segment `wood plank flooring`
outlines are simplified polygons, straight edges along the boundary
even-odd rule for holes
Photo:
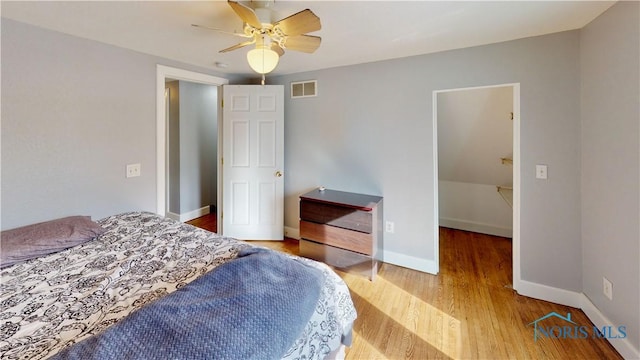
[[[358,314],[354,327],[353,345],[346,352],[347,359],[622,359],[613,347],[604,339],[592,338],[553,338],[541,337],[535,340],[532,322],[553,311],[563,316],[569,312],[574,323],[594,328],[582,310],[521,296],[511,289],[511,240],[503,238],[456,230],[440,228],[440,273],[436,276],[384,263],[374,283],[359,275],[337,272],[349,286]],[[293,238],[283,241],[251,241],[253,243],[294,254],[298,254],[298,241]],[[562,320],[551,318],[544,321],[544,326],[567,326]]]
[[[216,213],[211,213],[186,222],[187,223],[206,230],[216,233],[217,231],[217,217]]]

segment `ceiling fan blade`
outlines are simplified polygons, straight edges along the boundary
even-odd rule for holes
[[[220,53],[224,53],[238,49],[255,43],[256,42],[254,38],[253,40],[251,40],[236,44],[236,45],[230,47],[219,51]]]
[[[232,32],[216,28],[214,28],[202,25],[195,24],[191,24],[191,26],[198,28],[200,28],[214,31],[225,34],[237,36],[246,38],[250,38],[253,36],[242,33],[236,32]]]
[[[235,12],[242,20],[244,22],[250,25],[255,28],[260,29],[263,27],[259,19],[255,13],[253,9],[237,2],[236,1],[228,0],[228,3]]]
[[[274,28],[279,29],[284,35],[293,36],[299,35],[320,30],[321,28],[320,18],[314,14],[310,9],[306,9],[304,10],[278,21],[274,24]]]
[[[284,55],[284,50],[276,43],[271,43],[270,48],[272,50],[276,52],[280,57]]]
[[[321,42],[321,38],[316,36],[304,35],[300,35],[298,36],[292,36],[286,37],[283,45],[285,49],[303,52],[308,53],[313,53],[319,47]]]

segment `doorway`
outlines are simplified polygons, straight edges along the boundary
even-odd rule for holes
[[[159,215],[166,216],[169,210],[168,205],[170,191],[169,172],[171,170],[169,164],[169,143],[168,138],[169,132],[167,120],[167,108],[165,100],[166,93],[165,86],[166,82],[172,80],[179,80],[191,83],[219,87],[228,83],[227,79],[216,77],[209,75],[161,65],[157,65],[156,91],[157,117],[156,121],[157,135],[156,158],[157,156],[157,207],[156,211]],[[216,170],[216,183],[220,185],[221,173],[220,159],[221,149],[221,121],[217,122],[217,153],[216,158],[211,160]],[[221,120],[221,97],[217,96],[216,103],[216,108],[217,118]],[[220,186],[217,186],[215,197],[219,208],[222,204]],[[219,217],[216,222],[220,224]]]
[[[167,136],[166,140],[167,156],[166,164],[167,204],[167,217],[183,222],[189,221],[211,213],[216,215],[217,201],[217,165],[218,121],[217,110],[218,86],[202,84],[181,80],[167,79],[165,83],[166,93],[165,99]]]
[[[520,167],[520,94],[519,83],[433,91],[434,167],[435,230],[435,248],[436,260],[439,268],[439,226],[512,238],[512,271],[513,285],[516,290],[520,280]],[[458,117],[460,121],[443,124],[443,120]]]

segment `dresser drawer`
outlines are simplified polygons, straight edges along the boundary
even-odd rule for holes
[[[300,237],[320,243],[329,245],[367,255],[372,255],[373,250],[372,245],[373,240],[371,234],[364,233],[345,229],[329,225],[300,220]]]
[[[300,255],[306,257],[329,264],[343,270],[354,270],[368,275],[373,278],[377,272],[377,261],[371,257],[349,251],[331,246],[320,244],[314,242],[301,239],[299,243]],[[372,267],[374,271],[372,273]]]
[[[300,205],[300,219],[320,224],[326,224],[356,231],[368,233],[373,233],[373,217],[371,211],[364,211],[342,206],[318,202],[301,200]]]

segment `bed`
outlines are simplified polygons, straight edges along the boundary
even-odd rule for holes
[[[356,313],[346,284],[326,265],[307,259],[280,253],[220,235],[147,212],[127,212],[95,221],[105,231],[94,239],[58,252],[8,266],[0,270],[0,358],[7,359],[75,358],[68,353],[74,349],[93,349],[98,343],[112,343],[112,338],[104,338],[109,334],[123,340],[121,344],[142,343],[152,344],[151,348],[174,348],[176,343],[190,344],[191,348],[213,349],[213,353],[188,354],[188,358],[246,358],[320,359],[336,356],[351,340],[351,329]],[[142,336],[151,331],[140,330],[136,316],[171,299],[178,299],[210,276],[210,286],[256,287],[243,282],[254,276],[254,280],[267,285],[272,278],[280,284],[293,284],[293,289],[280,289],[290,295],[279,299],[276,305],[259,305],[270,311],[287,305],[287,309],[297,309],[298,296],[312,306],[308,315],[286,315],[304,317],[301,324],[284,325],[274,320],[265,321],[266,311],[231,306],[239,309],[235,314],[225,313],[211,321],[201,311],[203,304],[188,300],[191,311],[181,305],[167,312],[182,320],[183,325],[198,324],[187,328],[190,343],[183,339],[133,339],[129,336]],[[270,269],[237,273],[241,260],[265,257],[274,262],[312,269],[318,286],[317,297],[305,277],[299,282],[276,279]],[[220,329],[236,329],[237,319],[247,319],[252,313],[263,316],[258,330],[250,325],[252,331],[260,331],[260,336],[249,335],[248,344],[236,336],[218,341],[226,347],[224,351],[210,346],[211,338],[199,326],[215,323],[219,328],[211,330],[218,340]],[[257,340],[267,347],[286,340],[280,350],[282,355],[274,357],[274,352],[259,352]],[[151,357],[150,353],[130,354],[131,358]],[[150,329],[168,327],[154,323],[149,325]],[[225,272],[230,279],[222,281],[219,276]],[[151,311],[153,321],[163,317]],[[290,333],[297,327],[301,330],[292,338]],[[283,274],[295,278],[293,269]],[[202,292],[205,304],[210,293]],[[269,278],[256,278],[266,272]],[[221,312],[217,302],[213,310]],[[134,335],[123,331],[127,327]],[[175,354],[167,357],[186,357]],[[94,358],[105,357],[93,354]],[[77,358],[88,358],[85,354]]]

